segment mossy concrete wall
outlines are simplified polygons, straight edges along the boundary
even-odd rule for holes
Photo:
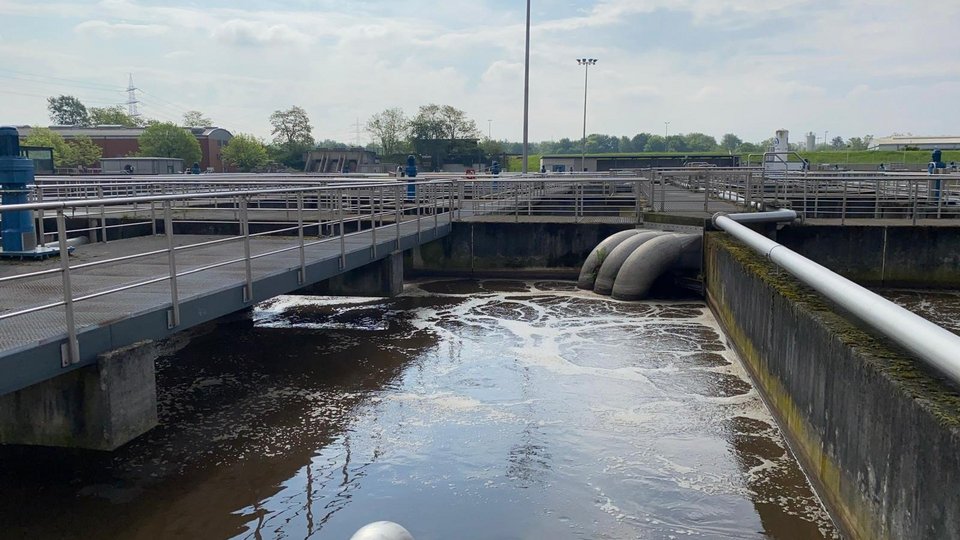
[[[487,276],[576,278],[583,262],[595,246],[610,235],[634,226],[607,224],[539,223],[488,223],[456,222],[448,236],[411,250],[406,256],[405,267],[408,276],[429,275],[482,275]]]
[[[711,232],[705,236],[705,288],[711,306],[791,442],[791,446],[848,537],[870,539],[937,539],[960,538],[960,410],[960,397],[956,390],[893,344],[867,332],[835,310],[828,302],[725,233]]]
[[[913,226],[893,225],[889,226],[849,225],[841,226],[803,225],[782,228],[777,235],[778,242],[838,273],[865,286],[888,287],[960,288],[960,227],[940,226]]]

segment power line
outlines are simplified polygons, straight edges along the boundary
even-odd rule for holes
[[[41,80],[34,82],[42,83],[46,80],[55,81],[67,82],[71,83],[73,87],[85,87],[89,89],[108,91],[122,91],[121,87],[99,83],[94,83],[72,79],[31,73],[4,68],[0,68],[0,72],[5,72],[33,78]],[[18,77],[9,77],[13,79]],[[21,79],[22,80],[30,80],[28,79]],[[52,83],[44,83],[47,84],[54,84]]]

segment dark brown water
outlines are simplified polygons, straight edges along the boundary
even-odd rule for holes
[[[880,291],[881,295],[909,310],[955,333],[960,335],[960,291],[938,290],[891,290]]]
[[[402,298],[372,301],[284,297],[258,307],[250,320],[227,324],[158,364],[162,426],[113,454],[8,448],[0,451],[0,538],[346,538],[367,522],[385,519],[403,523],[417,539],[560,538],[834,538],[834,529],[736,358],[726,345],[709,310],[700,302],[619,303],[574,290],[572,284],[552,282],[450,281],[410,286]]]

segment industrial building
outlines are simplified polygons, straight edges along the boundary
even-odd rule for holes
[[[960,136],[942,136],[930,137],[924,136],[920,137],[910,136],[892,136],[879,138],[874,140],[871,149],[893,151],[897,151],[913,149],[920,150],[933,150],[938,148],[942,150],[956,150],[960,149]]]
[[[136,155],[139,151],[139,138],[147,128],[116,126],[80,127],[70,126],[51,126],[48,128],[59,134],[67,141],[79,136],[86,136],[102,149],[102,158],[116,158]],[[230,172],[230,168],[222,161],[222,148],[234,137],[229,131],[218,127],[196,127],[194,128],[184,128],[196,137],[200,145],[202,154],[200,165],[202,170],[213,172]],[[19,126],[20,139],[28,137],[33,128],[29,126]]]
[[[386,172],[375,152],[370,151],[360,148],[350,149],[318,149],[307,152],[305,172],[332,173],[357,173],[372,174]]]
[[[145,175],[168,174],[178,174],[184,172],[184,160],[177,158],[155,157],[123,157],[119,158],[104,158],[100,160],[102,174],[126,174]]]
[[[548,172],[572,172],[576,171],[601,172],[619,169],[631,169],[665,167],[682,167],[693,163],[710,165],[722,167],[735,167],[740,165],[740,156],[712,153],[688,153],[684,154],[670,153],[657,154],[645,153],[636,154],[587,154],[582,158],[578,155],[544,155],[540,161],[541,167]]]

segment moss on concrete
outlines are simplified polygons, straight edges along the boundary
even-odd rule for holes
[[[847,318],[837,313],[836,308],[824,297],[804,285],[745,245],[723,233],[707,233],[709,245],[719,247],[731,254],[738,262],[777,292],[811,314],[846,345],[858,351],[871,367],[888,378],[894,385],[919,403],[943,424],[955,429],[960,427],[960,393],[910,354],[886,338],[879,337],[865,330]]]

